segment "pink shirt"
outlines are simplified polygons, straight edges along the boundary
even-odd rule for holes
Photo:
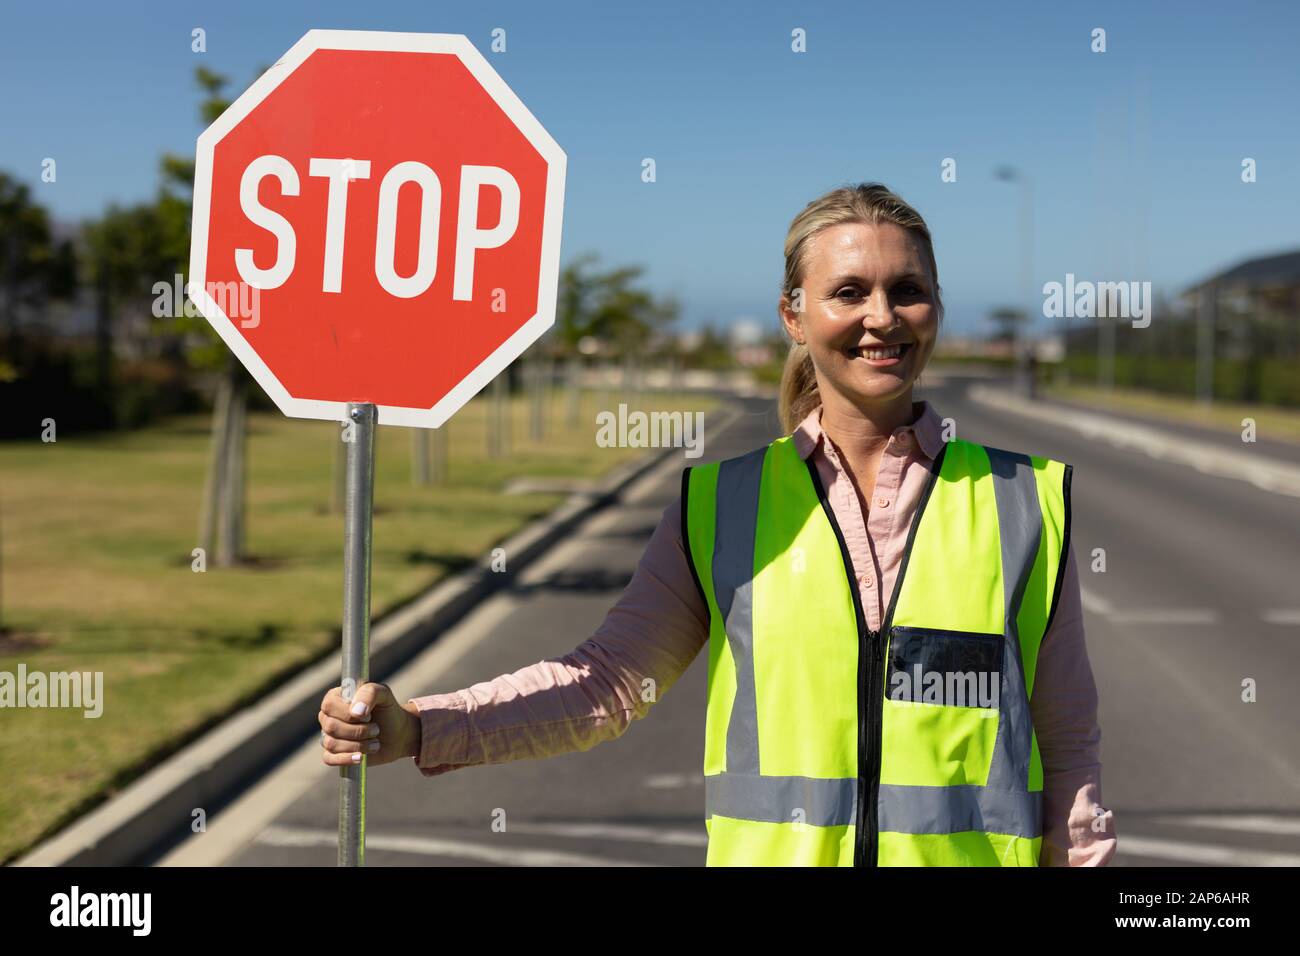
[[[654,705],[642,699],[643,680],[650,678],[662,697],[708,642],[709,614],[690,573],[683,546],[679,498],[666,508],[627,588],[593,635],[570,653],[452,692],[413,698],[421,718],[422,748],[414,763],[428,777],[464,767],[585,750],[619,736]],[[1086,649],[1077,569],[1071,548],[1056,613],[1039,650],[1031,710],[1044,770],[1044,834],[1040,863],[1047,866],[1095,866],[1108,864],[1116,850],[1112,812],[1101,805],[1097,693]],[[847,543],[869,628],[879,629],[928,472],[943,445],[941,418],[926,401],[913,424],[896,429],[882,454],[872,494],[861,498],[834,445],[820,428],[820,405],[795,428],[794,441],[802,458],[812,455]],[[863,501],[871,502],[864,520]]]

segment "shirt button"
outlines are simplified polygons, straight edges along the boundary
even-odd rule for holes
[[[882,497],[878,497],[875,502],[879,507],[886,507],[890,504],[889,499]]]
[[[869,588],[874,586],[874,579],[873,575],[868,573],[860,575],[860,579],[863,585]]]

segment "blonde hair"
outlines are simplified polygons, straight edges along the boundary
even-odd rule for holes
[[[834,189],[809,203],[791,222],[785,242],[785,271],[777,315],[788,307],[796,289],[801,287],[806,267],[805,257],[811,240],[825,228],[846,223],[876,224],[882,222],[892,223],[912,233],[919,239],[930,268],[940,323],[943,313],[937,269],[930,232],[922,216],[901,198],[880,183],[861,183]],[[813,363],[808,348],[792,339],[782,373],[779,390],[778,415],[787,435],[821,402]]]

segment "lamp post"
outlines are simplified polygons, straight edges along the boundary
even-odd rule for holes
[[[1001,166],[995,172],[995,176],[999,181],[1019,183],[1021,187],[1021,273],[1022,293],[1026,307],[1025,331],[1017,330],[1013,344],[1016,363],[1016,388],[1024,394],[1032,396],[1034,383],[1030,377],[1023,335],[1028,334],[1038,311],[1033,284],[1033,190],[1032,181],[1026,173],[1012,166]]]

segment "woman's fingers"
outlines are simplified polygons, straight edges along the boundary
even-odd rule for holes
[[[360,753],[332,753],[327,751],[322,754],[323,761],[326,765],[333,766],[350,766],[359,764],[363,755]]]
[[[350,701],[344,699],[339,687],[332,688],[325,696],[322,702],[321,711],[330,717],[351,723],[367,722],[377,706],[395,703],[390,689],[386,685],[377,683],[365,683],[358,688]]]
[[[318,714],[318,720],[322,729],[326,735],[338,739],[352,741],[368,739],[379,736],[380,730],[378,723],[347,723],[322,713]]]
[[[320,712],[329,717],[340,720],[351,720],[348,711],[348,704],[342,698],[339,687],[334,687],[327,692],[321,703]]]
[[[350,723],[365,722],[365,717],[355,716],[351,713],[352,702],[347,701],[341,696],[341,687],[334,687],[326,694],[321,705],[321,712],[332,718]]]
[[[348,723],[328,715],[323,711],[318,714],[318,720],[322,728],[321,742],[323,751],[322,758],[326,765],[341,766],[359,763],[362,754],[376,754],[382,745],[377,738],[381,728],[375,723]]]
[[[350,740],[337,738],[323,732],[322,736],[323,760],[327,765],[336,765],[340,766],[359,763],[362,754],[373,754],[379,751],[381,744],[377,739],[363,740]]]
[[[377,683],[365,683],[359,687],[352,700],[344,700],[339,687],[333,688],[324,696],[318,716],[322,732],[323,761],[329,766],[343,766],[359,762],[361,754],[368,754],[378,763],[391,762],[411,749],[407,746],[404,722],[411,720],[397,704],[389,686]],[[382,749],[379,738],[382,729],[389,749]]]
[[[381,745],[379,740],[355,740],[341,739],[324,732],[322,738],[322,748],[328,752],[336,754],[367,753],[373,753],[378,751]]]

